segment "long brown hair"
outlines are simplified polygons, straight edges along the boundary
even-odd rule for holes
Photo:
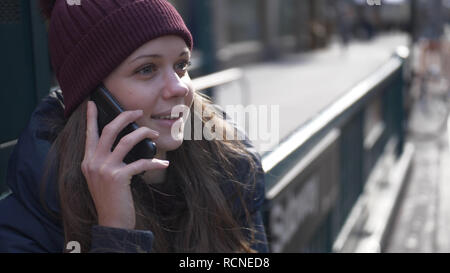
[[[255,240],[254,231],[246,200],[245,194],[251,194],[255,186],[255,179],[257,167],[253,158],[246,148],[239,140],[227,140],[227,136],[235,135],[235,128],[219,115],[212,115],[216,125],[215,130],[222,130],[224,140],[184,140],[179,148],[166,154],[171,163],[167,171],[166,180],[163,184],[153,185],[143,182],[138,176],[134,177],[131,185],[136,212],[136,229],[151,230],[155,237],[153,245],[153,252],[254,252],[250,247]],[[81,169],[81,163],[84,155],[87,101],[84,101],[73,113],[68,120],[53,122],[63,127],[53,143],[50,153],[53,162],[58,160],[58,184],[61,207],[61,214],[64,230],[65,242],[78,241],[83,252],[89,251],[91,246],[91,227],[97,224],[96,210]],[[195,91],[193,105],[200,103],[202,111],[213,106],[209,98]],[[208,119],[191,106],[191,124],[195,124],[195,119],[201,119],[202,129]],[[236,172],[237,164],[246,164],[246,177]],[[191,130],[192,139],[195,131]]]

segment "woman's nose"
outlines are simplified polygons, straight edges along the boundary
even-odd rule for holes
[[[166,100],[172,97],[182,97],[186,96],[189,90],[187,85],[182,81],[178,74],[173,71],[166,73],[165,82],[165,87],[163,92],[163,96]]]

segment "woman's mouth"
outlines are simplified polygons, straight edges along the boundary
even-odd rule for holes
[[[159,120],[176,120],[182,117],[183,115],[182,111],[181,113],[180,113],[173,115],[157,115],[151,116],[152,119]]]
[[[153,120],[158,124],[163,127],[172,127],[172,125],[182,117],[182,113],[179,113],[175,115],[159,115],[151,116],[152,120]]]

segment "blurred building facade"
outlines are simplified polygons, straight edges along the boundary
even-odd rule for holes
[[[298,52],[325,46],[330,39],[332,30],[327,11],[330,0],[217,0],[213,1],[201,0],[184,1],[180,0],[170,0],[180,12],[194,35],[195,53],[201,60],[194,68],[192,72],[193,76],[231,67],[275,58],[279,55],[288,52]]]
[[[398,1],[388,1],[380,6],[371,6],[364,0],[231,0],[217,0],[213,1],[203,0],[168,0],[179,10],[193,34],[195,45],[195,52],[194,56],[198,57],[191,72],[193,77],[227,68],[276,58],[285,53],[300,52],[323,47],[327,45],[335,35],[339,35],[340,27],[343,23],[349,25],[347,30],[349,37],[369,39],[375,35],[377,31],[389,29],[400,29],[407,30],[409,26],[410,6],[410,0]]]

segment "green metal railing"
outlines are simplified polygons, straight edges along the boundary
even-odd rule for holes
[[[396,143],[396,155],[401,155],[404,141],[403,117],[403,67],[409,52],[407,48],[399,48],[394,56],[384,65],[309,122],[303,125],[272,151],[264,155],[262,162],[266,180],[266,190],[265,223],[272,252],[331,252],[333,243],[357,199],[362,192],[366,181],[374,166],[389,141]]]

